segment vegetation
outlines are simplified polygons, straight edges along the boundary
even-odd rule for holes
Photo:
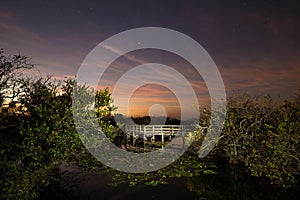
[[[27,58],[19,55],[7,57],[1,49],[0,54],[0,101],[1,105],[0,116],[0,177],[1,199],[34,199],[50,185],[58,180],[58,166],[65,162],[74,162],[79,165],[102,166],[89,153],[82,144],[74,125],[72,105],[72,97],[75,84],[74,80],[58,81],[53,81],[50,77],[30,79],[21,76],[20,70],[32,68]],[[202,174],[215,173],[222,167],[226,166],[232,169],[236,167],[253,176],[266,178],[274,183],[287,187],[298,183],[300,170],[300,148],[299,144],[300,138],[300,93],[294,100],[286,101],[280,106],[276,106],[270,103],[271,99],[267,96],[262,99],[255,99],[245,95],[229,98],[226,118],[222,135],[211,155],[218,159],[220,165],[208,164],[209,159],[202,161],[197,156],[197,151],[205,134],[206,129],[200,129],[196,132],[198,140],[193,143],[188,152],[173,164],[156,172],[144,174],[129,174],[116,171],[103,166],[103,169],[113,177],[112,185],[117,185],[126,181],[131,187],[140,182],[150,185],[164,184],[172,178],[197,176]],[[96,92],[94,110],[98,119],[98,123],[111,141],[120,147],[124,142],[124,135],[113,120],[112,113],[116,108],[112,106],[112,99],[108,89]],[[200,120],[200,127],[208,127],[209,119],[209,111]],[[83,85],[79,90],[88,91]],[[146,119],[134,119],[143,122]]]
[[[227,160],[232,165],[244,168],[247,172],[253,176],[269,178],[272,183],[280,184],[285,187],[295,183],[299,180],[300,170],[300,148],[299,144],[300,140],[300,92],[293,101],[285,101],[283,105],[277,106],[272,103],[271,99],[268,95],[262,99],[254,99],[246,95],[237,97],[233,97],[229,99],[227,111],[227,115],[221,137],[215,150],[215,154]]]
[[[141,125],[149,125],[151,122],[154,126],[154,124],[160,123],[159,124],[163,122],[164,120],[164,118],[162,117],[152,117],[152,118],[149,116],[144,116],[140,117],[131,117],[132,121],[136,124]],[[165,121],[165,125],[180,125],[180,120],[176,119],[177,118],[166,117]],[[151,121],[152,120],[154,121]]]
[[[31,68],[33,66],[28,64],[28,58],[17,55],[9,58],[1,50],[0,59],[1,57],[0,79],[1,93],[0,130],[1,146],[0,165],[0,186],[1,190],[0,199],[33,199],[38,197],[40,193],[48,186],[57,180],[58,176],[58,165],[64,162],[76,161],[79,164],[90,163],[88,164],[99,165],[83,146],[74,126],[72,110],[72,97],[73,87],[75,83],[73,80],[67,80],[63,82],[54,81],[49,78],[39,78],[31,79],[20,76],[20,70]],[[101,96],[103,102],[97,103],[97,106],[106,106],[101,103],[106,103],[110,101],[110,95],[105,91],[100,91],[96,94]],[[102,120],[110,116],[107,114],[99,114]],[[110,124],[105,123],[109,130]]]
[[[114,175],[112,184],[127,182],[131,185],[135,185],[139,182],[152,183],[155,185],[159,183],[166,183],[169,178],[176,177],[181,177],[196,176],[208,173],[216,173],[221,170],[238,170],[252,176],[259,177],[270,181],[270,183],[287,187],[297,184],[300,177],[300,148],[299,144],[300,140],[300,92],[292,101],[286,101],[281,105],[277,105],[271,101],[270,95],[260,98],[253,98],[247,95],[241,95],[229,98],[228,101],[227,114],[221,136],[215,148],[210,154],[208,159],[201,160],[196,156],[205,135],[209,124],[210,114],[209,110],[204,114],[200,120],[200,127],[196,133],[196,140],[190,147],[188,152],[173,164],[154,173],[139,175],[130,175],[109,169]],[[214,162],[210,163],[211,158]],[[149,179],[155,182],[149,181]]]
[[[133,174],[121,172],[110,168],[106,168],[106,172],[112,175],[112,181],[109,185],[116,186],[123,183],[128,183],[129,186],[134,186],[142,182],[146,185],[157,186],[163,184],[168,184],[168,180],[169,181],[174,178],[190,177],[203,175],[206,174],[214,174],[219,173],[215,170],[217,170],[217,166],[211,163],[207,163],[202,161],[198,158],[196,154],[192,154],[187,152],[179,159],[170,165],[155,172],[140,174]]]

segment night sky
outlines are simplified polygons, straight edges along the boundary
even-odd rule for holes
[[[295,1],[165,1],[59,1],[29,1],[1,1],[0,8],[0,47],[4,49],[7,54],[13,54],[18,52],[31,58],[32,63],[36,64],[36,70],[43,74],[50,74],[59,79],[66,77],[74,77],[82,62],[89,52],[98,44],[109,37],[125,30],[141,27],[163,27],[181,32],[191,37],[204,47],[218,67],[223,78],[227,93],[237,90],[255,95],[271,94],[276,99],[279,95],[283,99],[292,98],[300,85],[300,4]],[[113,87],[113,82],[120,78],[120,73],[130,69],[135,65],[155,60],[172,66],[183,71],[189,65],[185,61],[165,52],[141,50],[126,56],[121,56],[106,73],[100,85]],[[178,103],[173,93],[166,88],[155,85],[148,85],[139,89],[132,100],[133,105],[131,115],[145,115],[145,109],[152,102],[164,104],[169,115],[176,116],[176,107]],[[201,79],[197,82],[193,77],[193,73],[187,73],[195,86],[194,88],[201,104],[207,103],[207,89]]]

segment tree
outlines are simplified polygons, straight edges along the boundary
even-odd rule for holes
[[[51,184],[55,181],[58,175],[58,167],[62,162],[75,161],[79,164],[84,163],[95,164],[100,165],[96,161],[83,146],[75,128],[72,110],[72,98],[74,86],[76,84],[74,80],[67,80],[63,82],[51,80],[51,77],[30,79],[21,76],[21,71],[25,69],[29,69],[33,67],[27,58],[23,56],[17,55],[10,58],[4,55],[3,50],[1,50],[0,87],[1,102],[0,119],[0,145],[1,149],[0,154],[0,199],[33,199],[38,198],[40,193]],[[107,102],[111,101],[110,95],[98,93],[99,95],[98,101],[103,102]],[[111,127],[102,122],[108,132],[112,132]],[[3,103],[8,100],[11,102],[7,109]],[[88,91],[88,87],[82,89]],[[102,115],[104,120],[106,115]],[[106,97],[110,99],[101,99]],[[17,106],[15,102],[19,102]],[[110,110],[114,109],[106,107]]]
[[[0,52],[0,105],[2,106],[5,100],[14,100],[19,93],[18,88],[19,84],[17,80],[20,76],[22,71],[26,69],[30,69],[34,67],[34,65],[30,64],[29,61],[28,57],[19,55],[15,55],[11,57],[9,57],[4,54],[4,51],[1,47]]]
[[[96,114],[98,118],[98,121],[100,125],[102,130],[106,135],[110,141],[114,143],[118,146],[120,146],[125,143],[125,135],[119,127],[120,125],[115,121],[113,116],[113,112],[117,110],[117,107],[113,106],[113,99],[109,90],[109,88],[106,88],[102,90],[96,91],[95,98],[95,104]]]

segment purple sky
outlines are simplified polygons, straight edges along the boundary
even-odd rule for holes
[[[275,97],[292,98],[300,84],[300,25],[299,6],[297,1],[224,1],[190,1],[97,1],[74,3],[78,1],[30,1],[2,1],[0,8],[0,45],[7,54],[14,54],[20,50],[21,54],[29,56],[42,74],[50,74],[59,79],[75,75],[85,57],[95,46],[112,35],[129,29],[141,27],[162,27],[172,29],[183,33],[191,37],[204,47],[213,59],[220,70],[228,95],[231,91],[238,90],[252,94],[270,94]],[[204,82],[191,71],[192,70],[185,61],[171,54],[165,52],[150,50],[142,50],[122,56],[107,70],[100,85],[105,86],[112,86],[124,72],[139,64],[153,60],[171,66],[175,69],[181,69],[192,83],[201,103],[205,104],[208,93]],[[132,98],[132,107],[134,115],[145,115],[145,108],[154,102],[164,104],[170,114],[175,116],[177,111],[174,95],[168,89],[152,85],[148,85],[139,89]]]

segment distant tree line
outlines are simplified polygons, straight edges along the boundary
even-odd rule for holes
[[[152,124],[158,124],[155,122],[162,123],[162,118],[163,119],[165,125],[180,125],[180,122],[182,122],[178,119],[170,117],[164,117],[144,116],[141,116],[137,117],[131,117],[131,118],[135,124],[142,125],[147,125],[151,123]],[[159,125],[161,125],[160,123]]]

